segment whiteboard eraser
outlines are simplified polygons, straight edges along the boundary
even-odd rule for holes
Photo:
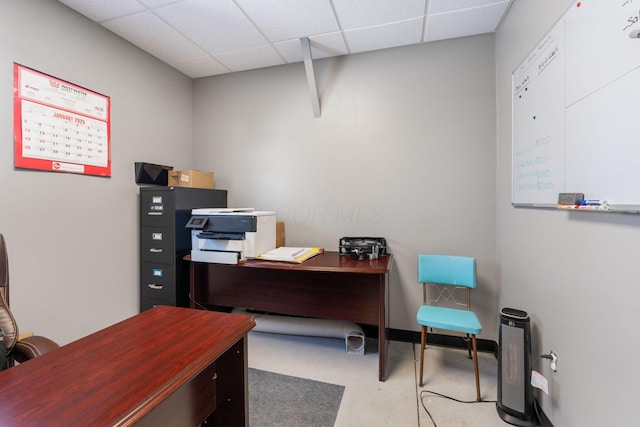
[[[640,38],[640,30],[634,30],[630,32],[629,35],[630,38]]]
[[[579,205],[584,198],[584,193],[559,193],[558,200],[558,205]]]

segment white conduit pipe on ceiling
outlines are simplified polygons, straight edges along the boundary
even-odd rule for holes
[[[262,332],[291,335],[318,337],[340,338],[345,340],[345,345],[347,353],[360,354],[364,355],[365,345],[365,336],[361,327],[353,322],[334,320],[282,316],[265,314],[255,316],[256,325],[252,330],[258,332]],[[234,309],[233,313],[252,314],[240,309]]]

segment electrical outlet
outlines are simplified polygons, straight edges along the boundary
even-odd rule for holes
[[[558,365],[558,357],[557,353],[552,350],[550,352],[550,366],[551,370],[555,373],[557,373]]]

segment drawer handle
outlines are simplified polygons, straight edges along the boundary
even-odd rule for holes
[[[163,285],[152,284],[148,284],[148,287],[152,289],[159,290],[163,289]]]
[[[152,253],[159,253],[163,252],[163,249],[161,248],[151,248],[148,250]]]

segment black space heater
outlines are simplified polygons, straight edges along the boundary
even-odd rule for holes
[[[530,320],[528,314],[524,311],[511,308],[502,308],[500,316],[498,371],[498,394],[497,411],[501,419],[510,424],[524,427],[537,426],[533,411],[533,389],[530,383],[531,379],[531,341]]]

